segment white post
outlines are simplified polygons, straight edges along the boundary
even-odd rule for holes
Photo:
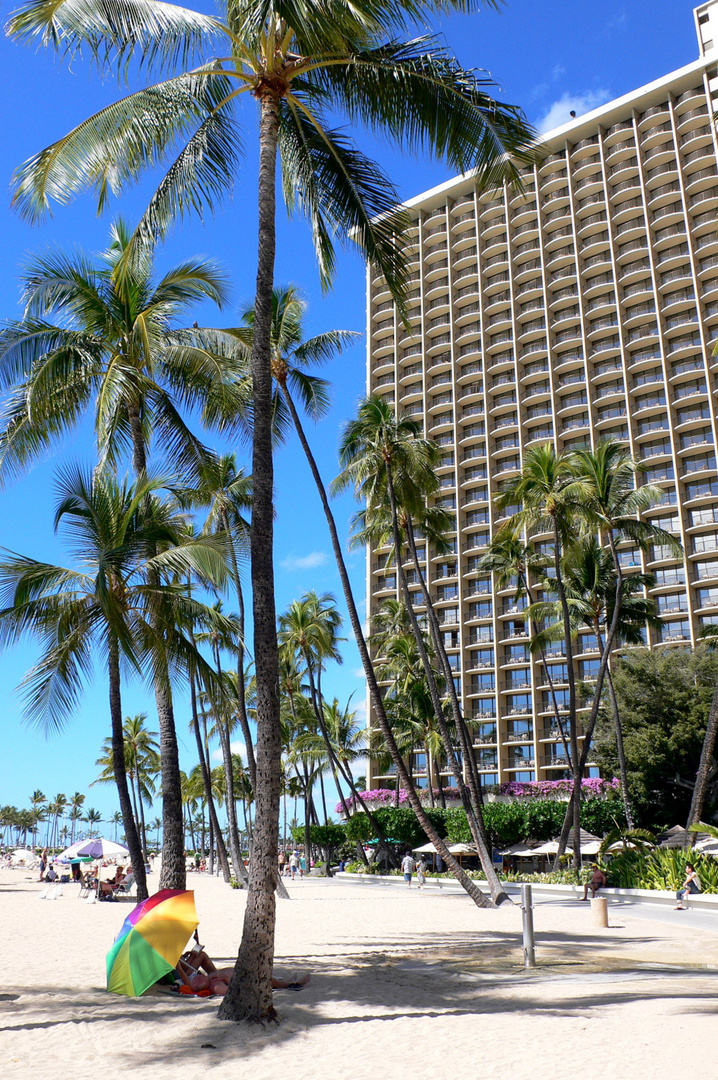
[[[523,929],[523,939],[524,967],[531,968],[536,966],[535,957],[532,894],[531,885],[523,882],[520,886]]]

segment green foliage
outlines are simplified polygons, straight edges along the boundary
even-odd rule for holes
[[[633,651],[616,665],[614,683],[623,727],[629,786],[637,824],[655,831],[686,820],[690,806],[691,789],[675,782],[678,777],[687,782],[693,780],[698,766],[713,690],[718,674],[718,655],[703,649],[678,649],[650,651],[642,649]],[[596,759],[605,775],[617,775],[618,764],[612,722],[608,714],[601,712],[594,742]]]
[[[372,812],[382,829],[385,837],[396,841],[408,849],[413,849],[425,843],[427,839],[412,810],[408,807],[390,808],[383,807]],[[370,821],[364,813],[352,815],[346,825],[346,834],[349,839],[363,841],[375,838],[375,834]],[[425,812],[436,828],[440,836],[445,836],[447,831],[446,822],[447,812],[440,809],[427,808]]]
[[[647,853],[638,849],[630,849],[615,856],[611,861],[608,872],[609,885],[620,888],[636,888],[674,891],[681,887],[686,875],[686,863],[690,862],[695,868],[700,879],[703,892],[718,893],[718,862],[715,858],[697,853],[689,849],[659,849]]]
[[[314,845],[326,849],[333,849],[343,844],[347,839],[345,825],[333,823],[331,824],[310,826],[310,842]],[[305,831],[304,826],[292,828],[292,835],[295,843],[303,845],[305,838]]]
[[[493,845],[500,847],[517,843],[529,838],[541,842],[551,839],[561,831],[567,803],[561,801],[531,798],[507,803],[494,802],[485,804],[483,811],[487,832]],[[623,807],[618,799],[593,799],[581,801],[581,824],[586,830],[599,836],[625,822]],[[454,809],[446,812],[447,837],[453,843],[470,843],[472,839],[466,817],[463,809]]]

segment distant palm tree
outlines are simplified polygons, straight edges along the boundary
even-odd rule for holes
[[[336,492],[353,486],[356,496],[366,502],[365,527],[370,530],[376,523],[381,531],[389,531],[393,545],[401,598],[404,604],[443,743],[444,754],[458,786],[473,838],[494,902],[501,903],[508,899],[491,860],[481,806],[481,796],[475,764],[472,769],[473,751],[452,682],[450,696],[455,732],[459,736],[466,772],[462,768],[445,714],[439,688],[413,602],[403,564],[400,513],[404,510],[411,545],[413,531],[410,520],[413,515],[424,517],[425,498],[436,484],[434,471],[438,453],[436,445],[421,437],[417,424],[409,418],[398,418],[392,406],[378,395],[371,395],[360,403],[356,417],[345,426],[339,454],[342,470],[332,486]],[[442,649],[438,621],[429,618],[433,643]],[[418,816],[423,813],[418,795],[414,809]],[[391,743],[380,720],[385,743],[391,749]],[[425,600],[429,595],[419,567]],[[455,874],[457,862],[447,863]],[[449,680],[453,678],[446,659]],[[420,566],[414,549],[415,566]]]
[[[100,812],[93,808],[88,808],[85,812],[82,820],[86,822],[89,826],[88,833],[88,838],[92,839],[95,833],[100,831],[95,828],[97,827],[103,819]],[[133,868],[135,863],[133,858]]]
[[[120,811],[115,811],[109,819],[109,823],[113,825],[113,838],[115,842],[117,842],[119,825],[122,825],[122,815]]]

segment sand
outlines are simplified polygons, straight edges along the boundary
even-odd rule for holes
[[[378,1080],[382,1077],[474,1077],[519,1080],[566,1080],[582,1074],[630,1080],[671,1080],[680,1075],[718,1077],[718,930],[696,930],[671,918],[635,920],[612,911],[612,928],[595,929],[588,905],[562,901],[537,905],[535,916],[539,968],[527,974],[521,966],[521,914],[518,906],[479,911],[464,895],[435,894],[397,887],[365,886],[311,878],[288,884],[292,900],[278,902],[276,973],[286,977],[312,970],[312,983],[300,993],[276,992],[281,1024],[265,1029],[217,1021],[215,1001],[154,995],[132,1000],[104,991],[104,957],[131,905],[87,904],[77,898],[77,885],[65,886],[61,900],[40,902],[41,886],[24,870],[0,870],[0,907],[5,939],[5,974],[0,992],[0,1068],[3,1079],[69,1080],[78,1076],[128,1075],[134,1080],[197,1077],[210,1068],[213,1080],[274,1080],[284,1076],[304,1080]],[[214,958],[233,960],[241,931],[245,895],[206,875],[192,875],[204,944]]]

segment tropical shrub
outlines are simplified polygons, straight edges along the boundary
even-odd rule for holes
[[[693,863],[701,882],[702,892],[718,893],[718,859],[697,853],[689,849],[658,849],[648,852],[632,849],[621,852],[612,859],[608,871],[609,886],[621,888],[638,888],[674,891],[681,886],[686,874],[686,863]]]

